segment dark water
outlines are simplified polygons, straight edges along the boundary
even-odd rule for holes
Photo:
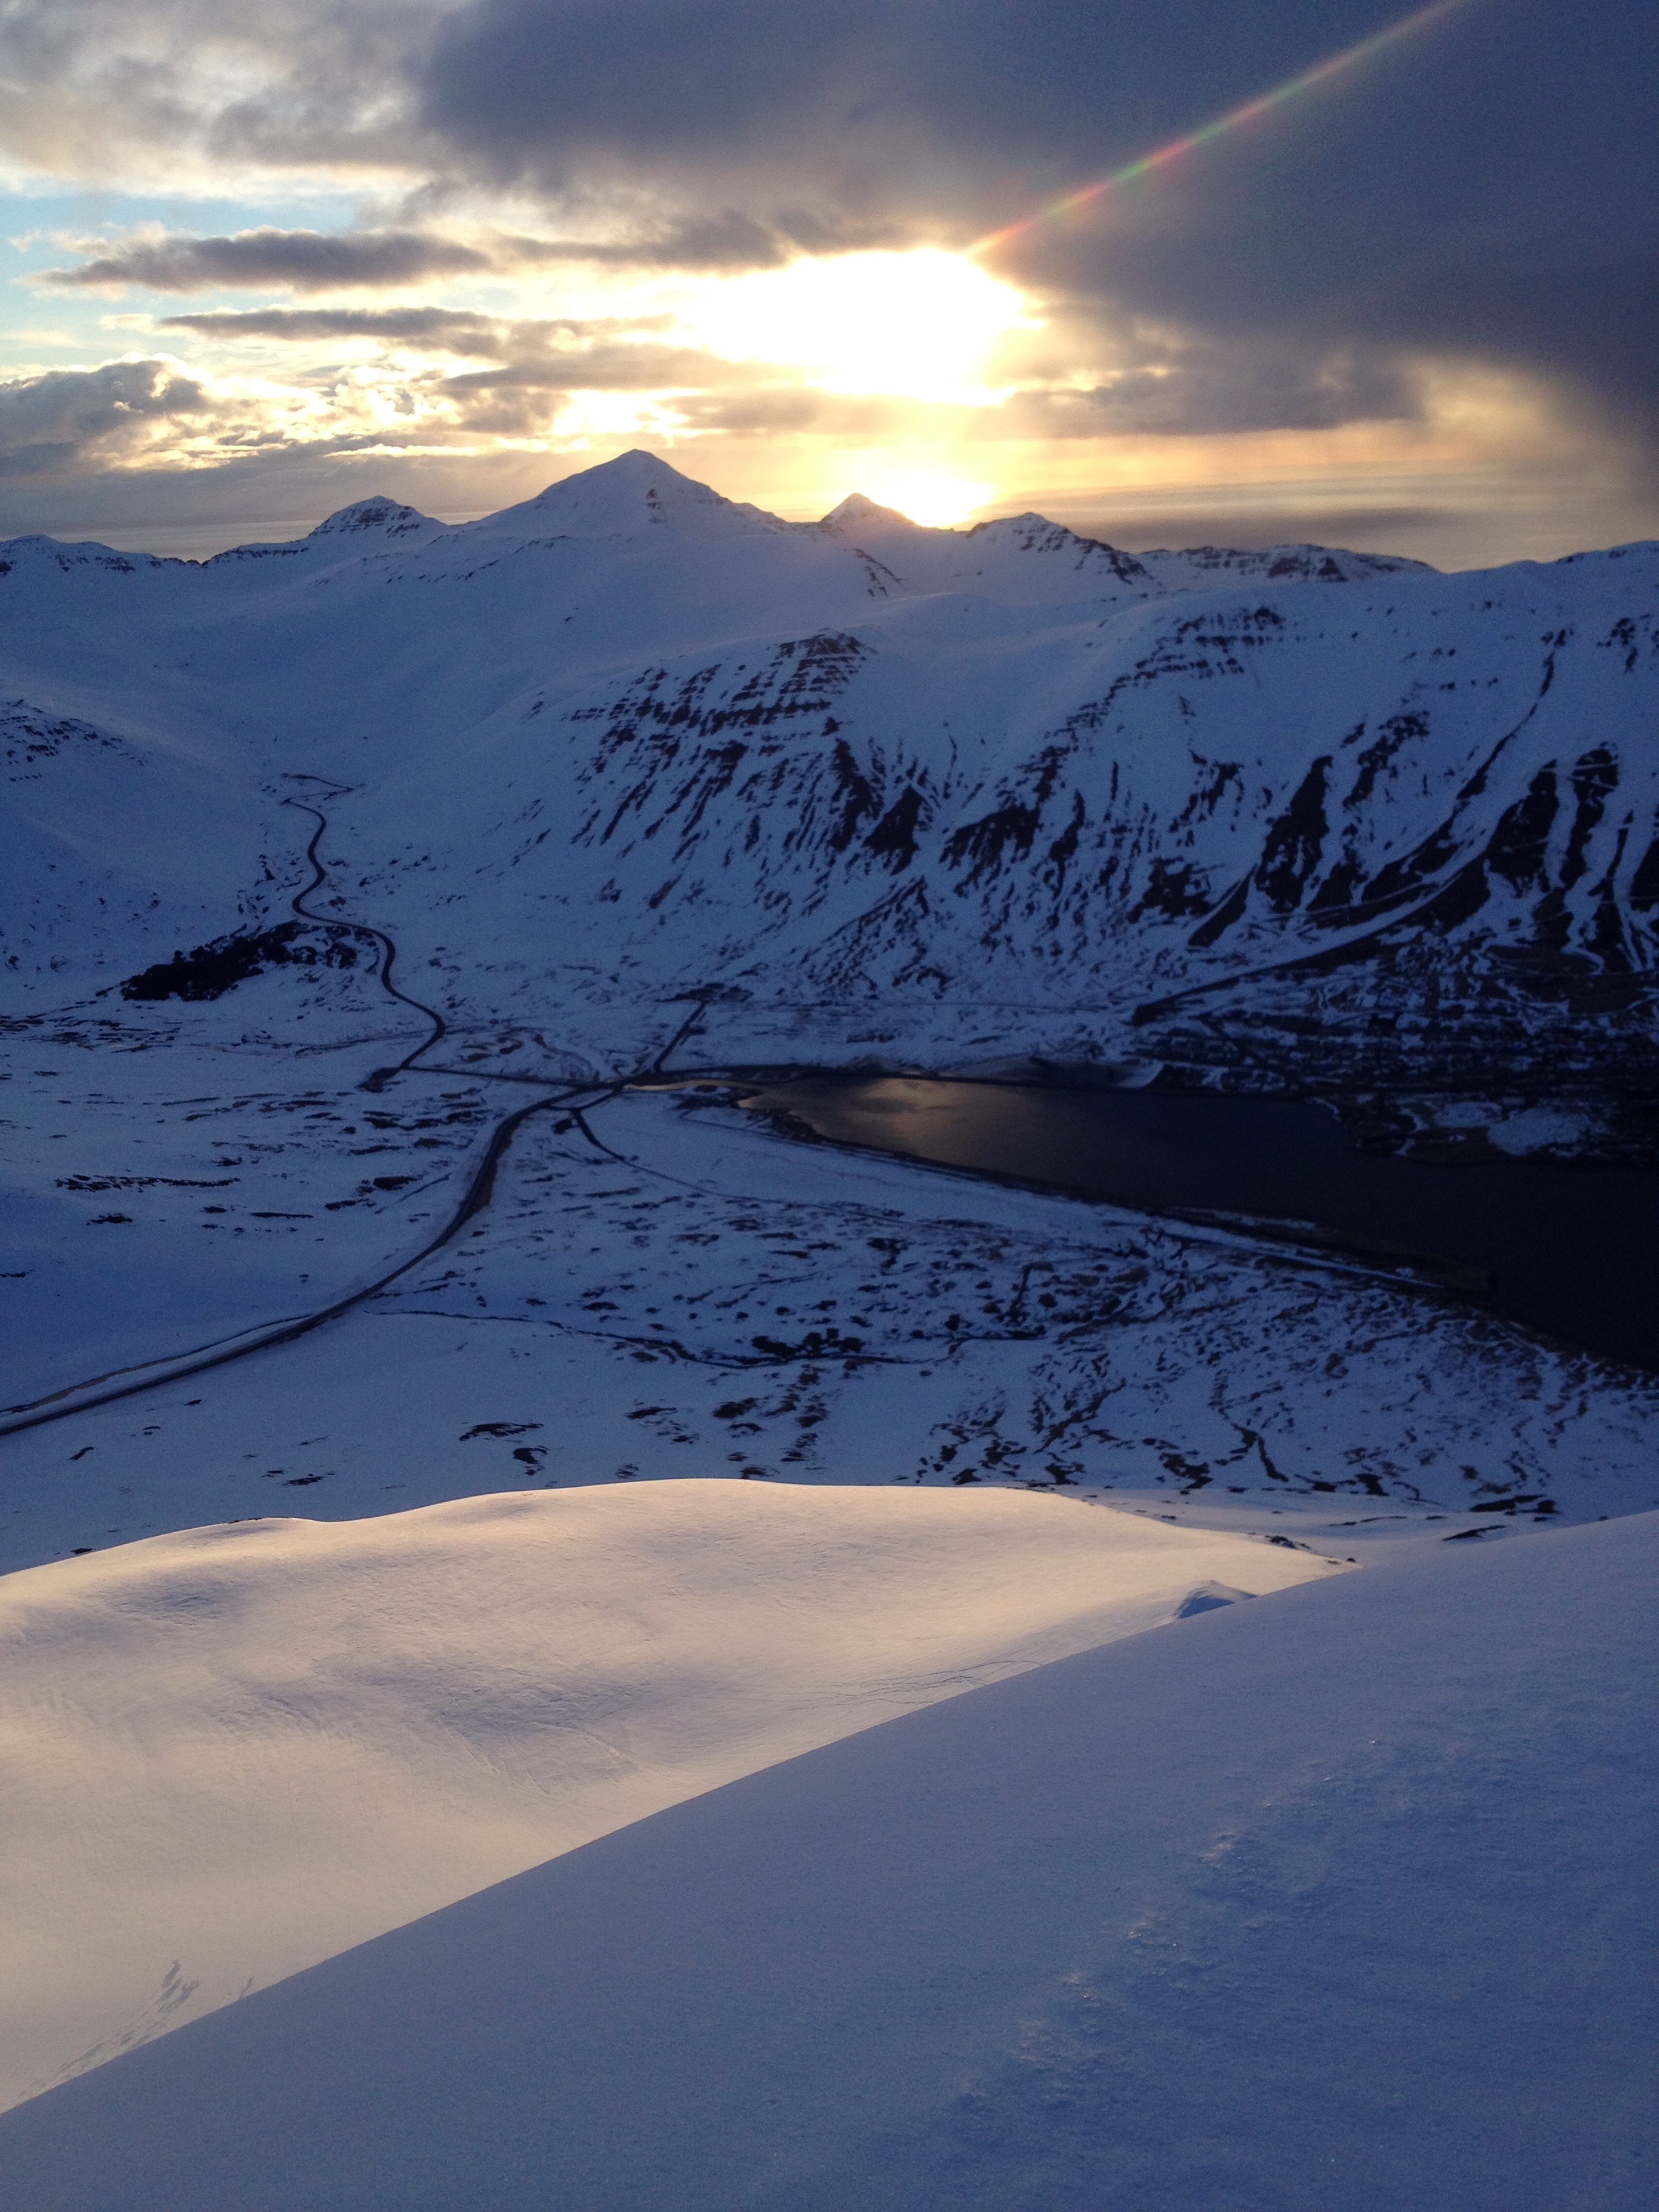
[[[751,1105],[792,1114],[823,1136],[911,1158],[1048,1185],[1145,1210],[1218,1212],[1313,1224],[1376,1265],[1410,1259],[1446,1290],[1594,1352],[1659,1370],[1659,1173],[1513,1162],[1440,1166],[1364,1154],[1352,1147],[1334,1116],[1316,1105],[1214,1096],[1187,1097],[1152,1091],[1103,1091],[890,1078],[802,1077],[754,1095]]]

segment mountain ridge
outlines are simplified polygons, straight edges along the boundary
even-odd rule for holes
[[[605,1004],[732,986],[755,1009],[730,1034],[732,1061],[878,1060],[937,1067],[987,1056],[1158,1060],[1172,1081],[1335,1095],[1372,1141],[1456,1141],[1422,1103],[1429,1095],[1568,1098],[1586,1150],[1627,1158],[1659,1070],[1651,981],[1659,957],[1658,547],[1641,545],[1468,575],[1316,548],[1130,556],[1033,516],[933,531],[854,495],[817,524],[782,523],[637,452],[564,480],[502,514],[447,526],[383,498],[355,502],[289,546],[236,549],[198,567],[26,539],[0,549],[14,878],[21,890],[1,953],[17,1012],[64,994],[66,972],[100,989],[187,948],[279,920],[293,858],[274,806],[298,775],[353,787],[329,812],[362,912],[422,950],[453,1019],[507,1042],[526,1025],[589,1040]],[[146,795],[176,815],[167,778],[206,776],[237,897],[203,896],[110,798],[122,746]],[[111,872],[142,881],[123,933],[99,907]],[[97,738],[43,743],[60,723]]]

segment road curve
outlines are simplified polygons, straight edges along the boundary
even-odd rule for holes
[[[535,1115],[562,1107],[581,1112],[616,1096],[633,1081],[664,1073],[668,1059],[702,1022],[708,1002],[700,993],[692,1009],[647,1067],[616,1077],[557,1089],[510,1111],[496,1122],[464,1193],[439,1231],[413,1253],[370,1282],[307,1313],[292,1316],[155,1361],[106,1373],[0,1411],[0,1437],[21,1432],[210,1370],[296,1340],[353,1310],[396,1282],[449,1243],[491,1201],[498,1170],[521,1127]],[[434,1025],[431,1034],[400,1063],[375,1072],[360,1088],[380,1091],[396,1075],[409,1068],[447,1032],[442,1015],[399,989],[391,979],[396,944],[378,927],[313,914],[307,902],[328,878],[317,849],[328,825],[319,809],[291,798],[284,802],[312,815],[318,823],[306,851],[313,878],[290,902],[296,915],[319,926],[372,939],[383,951],[378,980],[392,997],[425,1016]]]

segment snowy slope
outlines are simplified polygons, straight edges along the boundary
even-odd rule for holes
[[[1126,556],[1030,516],[961,532],[924,530],[856,499],[817,526],[787,526],[632,453],[482,522],[447,530],[386,502],[362,502],[292,547],[252,549],[198,566],[22,541],[1,550],[4,684],[34,716],[80,716],[118,742],[152,727],[244,781],[241,898],[286,910],[263,874],[270,797],[310,776],[353,787],[329,812],[343,918],[377,921],[435,972],[444,1008],[506,1051],[535,1029],[595,1060],[639,997],[725,992],[720,1048],[732,1060],[878,1054],[923,1062],[988,1052],[1152,1057],[1261,1084],[1618,1092],[1654,1066],[1649,985],[1659,878],[1652,701],[1659,673],[1659,554],[1650,546],[1466,576],[1311,549]],[[7,942],[21,1006],[111,980],[111,954],[90,933],[77,958],[25,920]],[[164,898],[177,867],[145,835],[139,857]],[[93,817],[115,804],[89,772],[75,802]],[[78,880],[86,912],[106,887],[92,864]]]
[[[593,2212],[1647,2212],[1659,2153],[1659,2025],[1654,2008],[1652,1601],[1659,1520],[1649,1516],[1486,1552],[1458,1547],[1188,1620],[933,1706],[674,1808],[182,2029],[0,2119],[0,2185],[32,2212],[505,2212],[560,2203]]]
[[[128,715],[120,732],[30,706],[21,699],[0,704],[0,872],[8,887],[3,924],[3,969],[9,979],[30,978],[70,999],[79,995],[88,973],[124,973],[166,957],[178,945],[233,929],[264,909],[271,873],[267,850],[290,866],[294,830],[247,783],[238,762],[215,758],[209,746],[177,743],[165,728],[142,728]]]
[[[0,1740],[8,1840],[0,1883],[9,1960],[0,1999],[0,2105],[338,1951],[668,1805],[897,1713],[1167,1620],[1180,1607],[1277,1589],[1333,1571],[1317,1555],[1031,1496],[769,1487],[735,1480],[481,1500],[350,1524],[277,1520],[202,1529],[0,1580],[0,1637],[8,1686]]]

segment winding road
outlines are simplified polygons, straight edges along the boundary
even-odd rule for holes
[[[382,988],[392,999],[426,1018],[432,1024],[430,1034],[398,1063],[374,1072],[360,1087],[370,1092],[382,1091],[395,1076],[410,1069],[447,1034],[447,1025],[441,1013],[401,989],[392,980],[397,946],[390,935],[369,924],[343,921],[313,913],[307,902],[327,882],[327,871],[317,849],[328,827],[326,817],[319,808],[290,796],[282,803],[311,815],[318,825],[307,848],[305,858],[313,869],[313,879],[291,898],[291,908],[296,916],[321,927],[370,939],[380,948],[381,956],[378,977]],[[351,787],[331,786],[331,795],[344,795]]]
[[[490,1203],[500,1167],[525,1123],[536,1115],[559,1108],[570,1112],[589,1141],[608,1152],[586,1126],[584,1113],[639,1081],[665,1073],[670,1058],[702,1024],[708,1008],[702,994],[649,1066],[608,1079],[552,1090],[506,1114],[495,1124],[463,1194],[441,1228],[419,1248],[371,1282],[307,1313],[281,1318],[164,1358],[116,1370],[68,1386],[46,1397],[7,1407],[0,1416],[0,1436],[18,1433],[288,1344],[346,1315],[384,1291],[448,1244]],[[307,903],[329,879],[319,848],[329,825],[320,808],[291,798],[283,802],[313,816],[318,824],[305,851],[313,877],[290,901],[294,914],[315,926],[374,941],[382,951],[377,981],[392,999],[424,1017],[433,1025],[428,1036],[400,1062],[375,1071],[359,1088],[379,1093],[447,1034],[443,1015],[399,988],[392,979],[397,949],[393,939],[374,926],[316,914]],[[473,1070],[441,1071],[463,1073],[475,1082],[497,1079]]]

